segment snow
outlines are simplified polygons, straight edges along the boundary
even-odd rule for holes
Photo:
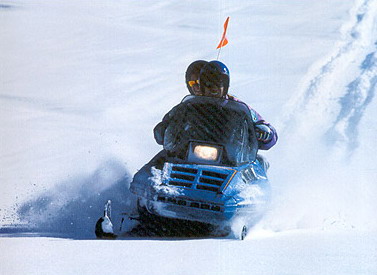
[[[209,274],[377,274],[376,165],[376,84],[377,2],[373,0],[326,0],[180,1],[165,0],[152,2],[137,1],[0,0],[0,180],[2,187],[0,206],[0,274],[190,274],[197,272]],[[107,200],[111,199],[115,229],[119,223],[117,214],[132,206],[127,187],[134,173],[160,150],[153,138],[152,129],[169,109],[178,103],[187,92],[184,82],[184,72],[189,63],[198,59],[213,60],[217,55],[216,46],[223,30],[223,21],[230,15],[228,31],[229,44],[221,50],[220,60],[228,65],[231,75],[231,92],[250,105],[278,129],[279,144],[264,154],[270,163],[269,177],[273,185],[273,199],[270,212],[253,230],[244,242],[226,239],[121,239],[114,241],[94,241],[94,226]],[[8,227],[34,225],[34,233],[15,233]]]
[[[337,274],[374,274],[376,269],[376,256],[375,249],[376,235],[352,232],[330,233],[294,231],[274,234],[270,236],[261,236],[252,240],[241,241],[208,239],[204,240],[176,240],[170,241],[160,240],[84,241],[49,238],[1,238],[2,249],[6,247],[7,253],[1,253],[0,258],[2,263],[1,270],[2,274],[34,274],[151,274],[177,274],[188,275],[193,273],[208,274],[320,274],[328,275]],[[15,264],[13,256],[21,256],[20,249],[22,249],[22,259]]]

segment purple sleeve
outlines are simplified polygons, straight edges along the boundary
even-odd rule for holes
[[[272,132],[272,139],[267,143],[259,142],[258,145],[260,146],[258,146],[260,150],[268,150],[275,145],[278,139],[278,136],[276,130],[273,126],[268,123],[263,121],[261,123],[269,127]]]
[[[268,150],[275,145],[278,139],[277,133],[275,128],[263,119],[261,115],[253,109],[247,104],[240,100],[236,97],[228,94],[227,98],[244,104],[249,108],[252,118],[254,124],[261,124],[265,125],[270,128],[270,129],[272,133],[272,138],[270,142],[266,143],[260,142],[259,140],[258,145],[258,149],[263,150]]]
[[[268,143],[258,142],[258,146],[260,150],[268,150],[275,145],[278,139],[278,136],[275,128],[269,123],[264,120],[260,114],[251,108],[249,107],[252,117],[254,124],[262,124],[268,126],[272,133],[272,138]]]

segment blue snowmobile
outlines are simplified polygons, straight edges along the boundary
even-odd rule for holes
[[[210,234],[223,236],[232,233],[237,238],[244,239],[248,230],[261,218],[267,207],[270,195],[270,188],[266,173],[266,164],[263,159],[257,156],[258,145],[250,112],[247,106],[243,103],[225,99],[193,95],[185,97],[179,105],[175,107],[173,116],[166,128],[163,139],[163,151],[136,173],[130,185],[130,191],[137,196],[137,206],[138,214],[135,218],[145,225],[144,231],[158,226],[156,230],[169,231],[169,226],[176,231],[183,231],[187,236],[199,227],[207,229]],[[154,227],[149,225],[154,223]]]

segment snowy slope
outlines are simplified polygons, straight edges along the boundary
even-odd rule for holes
[[[43,238],[13,238],[1,239],[2,248],[7,248],[7,253],[0,255],[1,265],[0,274],[131,274],[147,275],[152,274],[180,274],[184,275],[197,274],[264,274],[268,275],[281,274],[308,274],[312,275],[321,274],[327,275],[340,274],[375,274],[376,268],[375,264],[376,256],[375,249],[376,235],[361,233],[326,233],[295,231],[275,234],[268,237],[260,237],[242,242],[230,240],[176,240],[172,241],[156,240],[86,241]],[[23,258],[15,263],[14,256],[20,256],[21,248]]]
[[[101,274],[105,273],[144,274],[189,274],[199,269],[204,274],[376,274],[377,268],[376,176],[376,87],[377,0],[333,1],[290,0],[219,1],[64,1],[60,0],[0,1],[0,179],[2,186],[0,205],[0,230],[19,224],[35,225],[36,235],[31,238],[22,238],[20,234],[5,234],[0,241],[0,274]],[[226,240],[122,240],[114,241],[76,240],[38,237],[42,232],[57,238],[62,231],[75,239],[93,239],[92,230],[106,200],[112,198],[114,211],[118,213],[127,206],[127,186],[133,174],[161,148],[153,141],[152,128],[187,92],[184,82],[184,71],[190,62],[197,59],[216,59],[215,47],[221,35],[223,22],[227,15],[231,17],[228,33],[229,45],[222,49],[220,59],[229,66],[231,73],[231,91],[252,106],[278,129],[279,143],[265,155],[271,163],[269,174],[273,185],[274,197],[271,211],[243,243]]]

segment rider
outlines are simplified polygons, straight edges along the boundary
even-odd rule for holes
[[[204,96],[208,96],[227,99],[242,102],[234,96],[228,94],[229,85],[230,79],[229,74],[229,70],[226,65],[219,61],[210,61],[201,69],[199,77],[200,88],[201,92]],[[258,149],[265,150],[269,149],[276,144],[278,137],[276,131],[272,125],[271,125],[262,118],[260,114],[248,106],[251,113],[251,116],[253,121],[258,142]]]
[[[202,60],[198,60],[190,64],[186,72],[186,84],[191,94],[199,96],[222,98],[236,101],[244,103],[232,95],[228,95],[228,91],[230,79],[229,74],[229,70],[226,65],[219,61],[215,61],[207,62]],[[276,144],[278,137],[275,128],[267,122],[254,110],[248,106],[250,111],[258,143],[258,149],[267,150]],[[165,115],[163,119],[154,129],[154,136],[157,143],[163,145],[165,131],[168,125],[170,120],[174,118],[174,113],[175,107]],[[163,162],[166,156],[165,150],[162,150],[154,159],[158,159]],[[265,162],[262,156],[258,155],[259,159]]]

